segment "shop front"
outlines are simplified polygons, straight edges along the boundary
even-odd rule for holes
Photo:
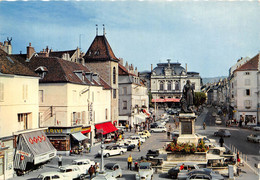
[[[98,124],[95,125],[96,133],[96,137],[98,137],[98,135],[97,131],[101,131],[104,137],[105,138],[109,138],[109,136],[110,136],[112,132],[114,132],[118,130],[111,122],[107,122]]]
[[[70,153],[78,153],[81,146],[82,144],[84,147],[84,141],[89,138],[82,134],[82,127],[80,126],[75,126],[73,127],[50,127],[47,129],[45,131],[47,135],[47,136],[52,144],[58,152],[58,154],[70,155]]]
[[[14,169],[18,175],[22,175],[25,172],[29,170],[34,169],[50,160],[54,157],[55,157],[57,152],[56,150],[50,142],[43,130],[35,130],[37,131],[32,131],[26,132],[19,134],[15,137],[16,143],[16,148],[14,158]]]
[[[14,140],[13,136],[9,136],[9,137],[0,138],[0,179],[9,179],[13,177],[13,161],[14,153],[13,144]]]

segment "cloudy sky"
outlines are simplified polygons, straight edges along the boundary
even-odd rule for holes
[[[31,42],[37,52],[48,46],[54,50],[67,50],[74,49],[79,45],[85,53],[87,51],[96,34],[95,24],[99,24],[99,34],[103,34],[102,24],[105,24],[107,38],[116,56],[122,58],[137,67],[139,71],[150,70],[151,63],[155,67],[157,63],[164,62],[169,58],[173,62],[180,62],[185,68],[185,63],[187,63],[189,71],[195,71],[200,73],[202,77],[210,77],[228,75],[228,69],[241,57],[254,57],[260,50],[260,1],[217,1],[213,2],[203,1],[188,1],[184,2],[176,1],[100,1],[96,2],[90,1],[61,1],[39,2],[30,1],[26,2],[17,1],[15,2],[0,1],[0,41],[3,42],[8,37],[12,37],[13,53],[26,52],[26,46]],[[78,38],[81,37],[81,46]]]

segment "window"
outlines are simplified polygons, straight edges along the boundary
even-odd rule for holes
[[[39,90],[39,102],[42,103],[43,103],[44,100],[43,97],[44,99],[43,94],[43,90]]]
[[[28,129],[30,127],[28,126],[29,120],[29,113],[19,113],[18,116],[18,122],[23,122],[24,124],[24,129]]]
[[[195,83],[192,83],[192,86],[194,90],[195,88]]]
[[[28,98],[28,86],[29,85],[25,84],[23,86],[23,100],[27,100]]]
[[[179,82],[177,80],[175,83],[175,89],[176,91],[179,90]]]
[[[122,94],[126,95],[127,93],[127,87],[123,87],[123,93]]]
[[[108,109],[106,107],[105,112],[105,118],[107,121],[108,117]]]
[[[116,93],[116,89],[113,89],[113,97],[114,99],[117,98]]]
[[[245,85],[250,85],[250,79],[245,79]]]
[[[0,101],[4,101],[4,84],[0,82]]]
[[[116,69],[117,68],[113,67],[113,84],[116,84]]]
[[[160,81],[160,90],[164,90],[164,85],[163,81]]]
[[[251,101],[249,100],[245,100],[244,102],[245,108],[250,109],[251,105]]]
[[[246,95],[249,96],[250,96],[250,89],[246,89]]]
[[[168,81],[167,86],[167,90],[172,90],[171,85],[172,87],[172,85],[171,81]]]
[[[250,75],[250,72],[245,72],[245,75]]]
[[[82,113],[81,117],[82,115],[82,124],[86,124],[86,111],[82,111],[81,113]]]
[[[122,105],[124,110],[128,109],[127,108],[127,101],[123,101],[123,105]]]

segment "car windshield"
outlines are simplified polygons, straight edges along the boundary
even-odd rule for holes
[[[39,174],[37,178],[43,178],[44,176],[40,174],[40,176]]]
[[[143,169],[149,169],[149,167],[147,166],[141,166],[138,168]]]
[[[104,149],[109,150],[113,149],[112,148],[111,146],[108,146]]]
[[[113,168],[113,166],[105,166],[105,169],[108,170],[112,170]]]

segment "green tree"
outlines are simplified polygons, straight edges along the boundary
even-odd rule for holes
[[[152,95],[150,91],[148,92],[149,100],[149,107],[154,107],[154,104],[152,102]]]
[[[195,92],[194,103],[195,106],[198,107],[203,104],[205,103],[206,99],[206,94],[202,92]]]

